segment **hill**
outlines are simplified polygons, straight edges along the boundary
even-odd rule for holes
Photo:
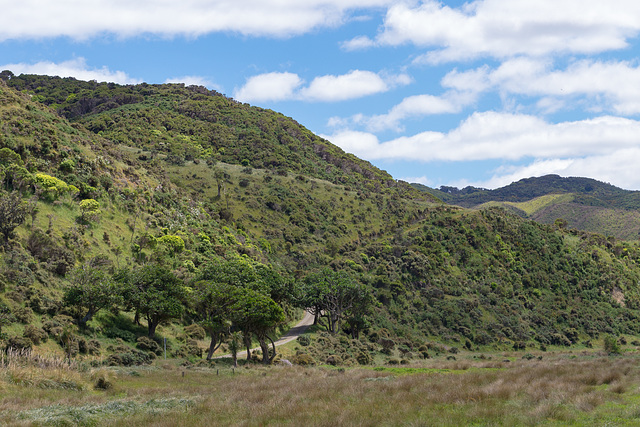
[[[15,76],[0,85],[0,129],[1,205],[7,207],[0,265],[0,305],[5,315],[2,327],[5,341],[14,346],[23,336],[51,351],[69,350],[62,333],[75,318],[77,342],[99,346],[97,363],[123,363],[134,356],[116,356],[154,347],[144,339],[147,324],[158,323],[155,338],[168,335],[172,353],[181,357],[200,355],[212,337],[218,339],[211,322],[202,320],[200,292],[213,285],[224,287],[227,296],[242,291],[263,307],[295,318],[295,307],[306,306],[327,276],[355,291],[362,311],[348,308],[335,319],[327,319],[336,332],[312,341],[303,353],[316,362],[369,363],[380,357],[422,357],[445,348],[496,349],[588,344],[605,334],[640,334],[640,292],[640,249],[638,245],[554,225],[542,225],[495,207],[479,211],[447,206],[330,144],[282,115],[236,102],[201,88],[166,85],[122,86],[40,76]],[[121,295],[82,326],[88,303],[73,299],[69,290],[79,287],[86,271],[99,275],[90,281],[121,284],[112,294]],[[149,275],[174,284],[176,303],[164,309],[169,317],[154,319],[139,297],[151,280]],[[240,329],[246,315],[229,320]],[[248,336],[264,340],[262,333],[247,329]],[[241,312],[237,300],[231,314]]]
[[[436,190],[419,184],[412,184],[415,188],[433,195],[448,203],[469,208],[481,208],[489,206],[501,206],[523,217],[549,224],[560,218],[567,221],[568,227],[597,233],[622,239],[636,239],[640,232],[639,212],[640,206],[640,192],[625,190],[593,179],[573,177],[564,178],[556,175],[545,176],[523,179],[504,187],[493,190],[470,187],[459,189],[452,187],[442,187]]]

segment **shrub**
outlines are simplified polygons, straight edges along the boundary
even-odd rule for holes
[[[202,340],[204,340],[206,336],[205,330],[200,325],[196,324],[192,324],[184,328],[184,332],[186,336],[187,337],[191,339]]]
[[[329,366],[330,365],[334,366],[339,365],[342,363],[342,359],[340,356],[336,355],[331,355],[327,357],[326,362]]]
[[[148,353],[125,346],[119,346],[114,349],[118,351],[108,357],[105,363],[110,366],[135,366],[139,365],[150,364],[155,357],[154,353]]]
[[[161,355],[163,350],[157,342],[150,338],[145,336],[141,336],[136,340],[137,342],[136,347],[141,350],[154,353],[157,355]]]
[[[300,335],[297,339],[298,342],[301,346],[305,347],[310,345],[311,341],[309,336],[307,335]]]
[[[105,369],[99,369],[101,370],[94,371],[91,375],[91,379],[94,385],[94,389],[101,390],[108,390],[113,388],[114,382],[114,378],[113,373]]]
[[[31,340],[33,344],[38,345],[42,342],[46,342],[48,338],[48,334],[41,328],[37,327],[33,325],[26,325],[24,331],[23,336]]]
[[[30,351],[33,346],[33,342],[28,337],[13,336],[8,339],[6,343],[5,350],[7,351],[11,350],[18,351]]]
[[[609,355],[614,354],[620,354],[621,352],[621,348],[619,343],[617,339],[610,335],[608,335],[604,337],[604,349]]]
[[[398,359],[394,358],[392,358],[387,361],[387,363],[390,365],[398,365],[400,363]]]
[[[87,354],[93,355],[97,355],[96,356],[101,354],[101,345],[99,341],[94,339],[92,339],[87,342]]]
[[[13,314],[17,321],[23,324],[29,324],[33,322],[33,311],[31,308],[27,307],[19,307],[13,311]]]
[[[185,344],[175,351],[174,356],[187,358],[191,357],[195,357],[202,358],[203,349],[199,347],[197,341],[190,339],[192,340],[187,340]]]
[[[301,353],[292,358],[292,362],[298,365],[303,366],[308,366],[315,365],[315,361],[313,357],[308,354],[304,353]]]
[[[373,361],[372,357],[367,353],[365,352],[360,352],[356,357],[357,362],[361,365],[367,365],[372,363]]]

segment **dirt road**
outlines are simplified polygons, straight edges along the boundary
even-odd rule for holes
[[[305,314],[302,320],[299,322],[292,328],[283,336],[275,342],[276,347],[277,346],[283,345],[295,339],[299,336],[304,333],[309,326],[313,325],[314,320],[314,316],[305,310]],[[246,358],[246,350],[237,353],[237,359]],[[230,353],[224,355],[213,357],[216,358],[220,358],[231,357]],[[251,351],[260,349],[258,346],[257,348],[251,349]]]

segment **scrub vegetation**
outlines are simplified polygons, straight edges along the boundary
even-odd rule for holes
[[[169,84],[128,86],[3,72],[0,87],[0,341],[3,357],[1,410],[15,423],[73,423],[196,424],[215,419],[217,424],[309,423],[313,424],[448,423],[579,421],[599,416],[632,417],[632,413],[614,406],[635,400],[637,373],[631,362],[640,343],[640,249],[638,242],[575,229],[562,218],[543,225],[495,205],[476,210],[452,206],[337,148],[282,114],[245,105],[204,88]],[[316,314],[316,324],[291,344],[279,349],[272,343],[302,316],[304,308]],[[511,200],[512,207],[528,214],[572,198],[549,196],[534,202]],[[249,349],[236,368],[216,357],[228,352]],[[529,384],[536,378],[560,382],[557,390]]]

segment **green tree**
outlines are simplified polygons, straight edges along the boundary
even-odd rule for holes
[[[123,296],[129,307],[145,318],[148,325],[148,336],[153,338],[158,325],[171,319],[180,317],[184,311],[184,306],[186,302],[187,290],[173,272],[161,266],[155,265],[147,265],[132,271],[125,271],[118,274],[119,280],[123,283],[124,289]]]
[[[9,239],[13,237],[15,229],[25,221],[27,213],[27,209],[26,205],[22,200],[18,192],[13,192],[9,194],[3,193],[0,198],[0,232],[4,243],[8,243]]]
[[[192,297],[193,310],[199,322],[205,330],[211,339],[207,355],[207,360],[211,359],[214,353],[222,343],[225,335],[228,334],[231,326],[232,314],[231,310],[238,298],[238,288],[224,283],[219,283],[212,281],[201,281],[196,283]]]
[[[336,271],[326,268],[319,272],[310,274],[306,279],[298,292],[297,303],[300,307],[309,310],[312,314],[320,315],[327,320],[327,329],[330,333],[334,334],[340,331],[341,325],[346,317],[352,316],[355,324],[357,319],[366,315],[369,305],[374,301],[368,294],[367,288],[356,281],[344,271]]]
[[[273,332],[278,325],[282,324],[285,320],[284,312],[280,306],[269,297],[258,292],[245,288],[232,308],[233,318],[233,322],[243,333],[247,347],[248,357],[250,361],[250,336],[255,335],[259,342],[263,355],[263,363],[268,365],[275,356],[276,352],[275,343],[269,334]],[[271,355],[267,341],[268,339],[272,344],[273,352]]]
[[[83,326],[96,314],[102,309],[114,307],[122,303],[123,300],[120,288],[112,277],[104,270],[88,263],[79,267],[72,271],[70,280],[71,284],[65,291],[63,300],[65,305],[79,308],[82,312],[81,316],[78,320],[78,325]]]
[[[237,355],[240,349],[243,340],[242,333],[237,331],[230,334],[230,337],[228,345],[231,353],[234,368],[237,368]]]

